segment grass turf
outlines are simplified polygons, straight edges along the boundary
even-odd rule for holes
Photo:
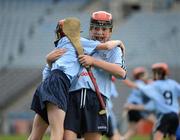
[[[27,140],[28,136],[20,135],[0,135],[0,140]],[[135,136],[135,137],[131,139],[133,140],[149,140],[149,137],[143,136]],[[43,140],[49,140],[49,136],[44,136]],[[104,136],[102,140],[109,140],[106,138]]]

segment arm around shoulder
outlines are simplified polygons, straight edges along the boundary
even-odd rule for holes
[[[131,81],[132,80],[126,78],[124,81],[123,79],[123,83],[130,88],[137,88],[137,84],[136,86],[135,82]]]
[[[109,50],[115,48],[113,47],[121,46],[122,42],[123,41],[117,40],[110,40],[112,41],[108,41],[104,43],[100,43],[96,48],[98,50]]]

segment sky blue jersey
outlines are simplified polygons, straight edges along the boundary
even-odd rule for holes
[[[119,96],[119,95],[118,91],[114,82],[111,82],[111,90],[110,97],[115,97],[115,98]]]
[[[75,48],[73,47],[71,43],[67,37],[63,37],[63,38],[59,40],[57,47],[58,48],[66,48],[67,51],[59,58],[53,63],[52,62],[52,66],[51,71],[57,69],[61,70],[62,71],[66,74],[70,81],[72,81],[77,75],[80,70],[80,66],[77,55]],[[95,49],[100,43],[99,41],[95,41],[86,39],[84,38],[80,38],[80,40],[84,50],[84,53],[88,54],[92,54],[95,50]],[[47,78],[49,74],[50,71],[47,65],[43,71],[43,79]]]
[[[115,83],[111,81],[111,92],[109,94],[109,100],[107,102],[107,106],[108,110],[112,110],[113,106],[112,100],[113,96],[115,98],[117,98],[119,94],[115,85]]]
[[[93,55],[96,59],[103,60],[107,62],[114,63],[119,65],[123,68],[125,68],[125,65],[121,49],[118,47],[116,47],[110,50],[102,50],[96,51]],[[99,89],[102,94],[108,98],[110,97],[109,93],[111,92],[111,74],[103,70],[96,67],[92,67],[92,71],[97,82]],[[73,81],[71,86],[70,91],[74,91],[83,88],[88,88],[93,90],[94,91],[95,91],[94,86],[88,75],[88,74],[85,68],[83,68],[83,69],[79,74],[78,78],[77,79]]]
[[[157,114],[162,114],[172,112],[179,113],[179,106],[178,99],[180,95],[180,84],[175,81],[171,79],[168,79],[164,80],[159,80],[155,81],[152,83],[145,86],[141,85],[138,85],[138,88],[143,91],[144,94],[153,100],[155,104],[156,110],[155,110]]]
[[[139,90],[135,88],[136,89],[132,89],[132,90],[129,96],[128,95],[127,103],[132,103],[141,104],[145,104],[149,101],[144,101],[149,99],[144,99],[146,98],[144,94],[143,95],[142,91]],[[135,80],[135,83],[144,86],[142,85],[147,85],[143,82],[145,81],[139,80]]]
[[[144,108],[146,111],[155,112],[156,110],[156,108],[154,100],[150,99],[149,102],[148,101],[145,105],[144,103]]]

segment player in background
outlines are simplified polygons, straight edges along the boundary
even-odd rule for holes
[[[79,136],[84,136],[85,140],[99,140],[102,138],[102,134],[107,132],[107,114],[101,115],[99,114],[100,106],[99,102],[96,96],[94,87],[91,81],[85,68],[79,74],[78,79],[73,82],[70,89],[70,100],[69,105],[66,116],[65,123],[65,131],[64,140],[75,140]],[[95,77],[104,100],[105,103],[109,97],[109,92],[111,92],[111,76],[112,74],[120,78],[124,78],[126,74],[124,63],[123,54],[122,50],[118,47],[107,51],[99,51],[95,53],[91,56],[83,55],[79,57],[80,62],[85,66],[89,66],[89,65],[93,66],[92,71]],[[112,23],[112,15],[104,11],[99,11],[92,13],[91,17],[89,34],[91,39],[98,40],[102,42],[105,42],[109,40],[111,36],[113,24]],[[123,44],[120,45],[124,47]]]
[[[33,110],[36,112],[34,119],[32,131],[28,139],[31,140],[41,139],[47,128],[49,124],[51,132],[51,140],[62,140],[64,131],[64,120],[67,109],[69,90],[71,84],[78,74],[78,72],[82,69],[79,63],[75,48],[72,45],[68,38],[64,35],[62,28],[60,28],[61,32],[60,32],[58,40],[54,45],[58,48],[65,48],[67,51],[59,58],[52,63],[49,75],[41,83],[37,88],[33,97],[31,108]],[[110,41],[105,43],[101,43],[98,41],[88,40],[84,38],[79,38],[83,46],[85,53],[90,54],[99,49],[100,50],[104,49],[105,50],[113,48],[122,43],[118,40],[114,41]],[[58,24],[60,27],[67,23],[69,21],[78,22],[80,27],[80,20],[73,18],[68,18],[61,22],[61,20]]]
[[[112,79],[111,86],[112,86],[111,90],[110,97],[107,103],[107,108],[109,116],[108,117],[108,130],[107,134],[105,134],[107,138],[108,136],[109,140],[120,140],[122,137],[118,129],[118,122],[116,118],[116,116],[113,110],[113,104],[112,100],[113,98],[117,98],[119,93],[118,92],[115,85],[116,78],[113,75],[112,77],[111,81]]]
[[[179,112],[179,105],[178,101],[180,94],[180,84],[178,83],[174,80],[167,77],[169,74],[169,69],[167,64],[165,63],[156,63],[152,65],[152,70],[153,74],[154,82],[144,86],[142,85],[137,84],[133,85],[140,90],[147,96],[153,100],[156,107],[155,109],[156,113],[157,120],[156,125],[154,131],[154,140],[161,140],[165,137],[168,136],[170,140],[176,140],[176,138],[175,134],[179,124],[179,120],[178,116]]]
[[[180,125],[179,125],[176,131],[176,140],[180,140]]]
[[[130,94],[124,107],[125,111],[127,111],[128,123],[128,129],[126,133],[124,135],[124,139],[128,140],[132,138],[133,136],[137,134],[137,130],[138,124],[140,121],[144,119],[149,121],[153,123],[154,125],[155,121],[155,117],[153,113],[154,108],[154,104],[150,99],[150,98],[144,95],[141,91],[136,88],[133,88]],[[129,87],[132,88],[133,86],[133,84],[138,84],[145,85],[151,82],[151,80],[149,80],[147,70],[143,67],[136,67],[135,69],[134,67],[132,74],[135,81],[134,82],[128,79],[126,79],[122,82],[125,84]],[[143,108],[142,107],[146,106],[146,110],[138,110],[139,108]],[[131,84],[132,82],[132,86]]]

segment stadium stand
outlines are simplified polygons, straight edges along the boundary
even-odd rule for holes
[[[1,29],[0,36],[0,92],[1,90],[0,99],[0,119],[1,121],[1,112],[5,112],[4,116],[8,116],[11,121],[18,118],[33,119],[23,115],[24,114],[28,114],[32,117],[32,112],[29,108],[31,100],[35,87],[41,80],[41,71],[45,63],[45,56],[49,51],[53,49],[54,29],[58,20],[66,17],[75,16],[81,20],[82,30],[81,36],[88,37],[89,19],[89,11],[86,11],[83,7],[83,12],[79,10],[89,1],[87,0],[53,0],[7,0],[0,0],[0,25]],[[180,58],[179,54],[180,50],[180,37],[179,33],[180,29],[180,14],[178,11],[172,12],[167,11],[159,12],[147,12],[141,11],[129,17],[128,18],[125,23],[116,25],[112,38],[115,39],[122,39],[126,46],[126,60],[129,74],[134,67],[141,65],[149,68],[152,63],[159,61],[163,61],[168,63],[172,72],[171,71],[171,76],[178,81],[180,81],[180,77],[177,70],[180,68]],[[120,96],[114,102],[115,109],[118,116],[121,115],[122,108],[128,94],[129,90],[118,82],[116,84],[120,92]],[[1,133],[4,129],[0,120]],[[6,129],[8,134],[11,131]],[[71,1],[71,5],[67,4]]]
[[[164,12],[166,13],[140,13],[135,15],[131,18],[128,21],[124,26],[120,28],[114,36],[115,37],[117,38],[117,36],[123,40],[126,44],[127,48],[126,47],[127,57],[128,65],[131,67],[137,66],[139,61],[141,65],[143,65],[148,66],[155,62],[159,61],[160,62],[167,62],[171,67],[175,67],[180,65],[180,63],[178,59],[174,59],[174,57],[178,57],[178,53],[180,50],[179,46],[180,40],[179,36],[180,22],[180,17],[179,12],[172,13],[168,13]]]
[[[36,85],[40,82],[41,78],[41,74],[42,68],[45,63],[45,56],[49,51],[53,49],[54,30],[58,19],[67,17],[68,16],[76,16],[79,12],[75,13],[71,10],[79,11],[75,10],[80,6],[78,5],[85,4],[81,1],[74,2],[70,0],[66,1],[61,1],[61,5],[54,5],[53,1],[49,0],[25,0],[5,0],[7,1],[0,0],[0,24],[2,29],[0,33],[0,88],[1,92],[0,97],[0,132],[8,133],[13,132],[11,126],[16,122],[12,122],[19,118],[29,120],[28,116],[22,114],[27,114],[32,117],[32,111],[29,110],[30,106],[31,98],[35,88],[34,85]],[[73,3],[67,8],[68,2]],[[32,93],[28,93],[30,87]],[[24,98],[27,96],[28,98]],[[65,11],[68,10],[69,12]],[[81,15],[77,16],[80,17]]]
[[[18,69],[12,68],[14,69],[9,69],[4,72],[4,71],[1,72],[0,83],[1,94],[0,103],[0,109],[6,107],[14,101],[19,97],[20,97],[20,95],[24,93],[23,88],[27,88],[26,89],[33,84],[33,83],[38,81],[39,83],[39,80],[41,77],[39,70],[35,69],[31,68],[33,69],[27,68],[29,69]],[[32,77],[34,78],[29,78]]]

